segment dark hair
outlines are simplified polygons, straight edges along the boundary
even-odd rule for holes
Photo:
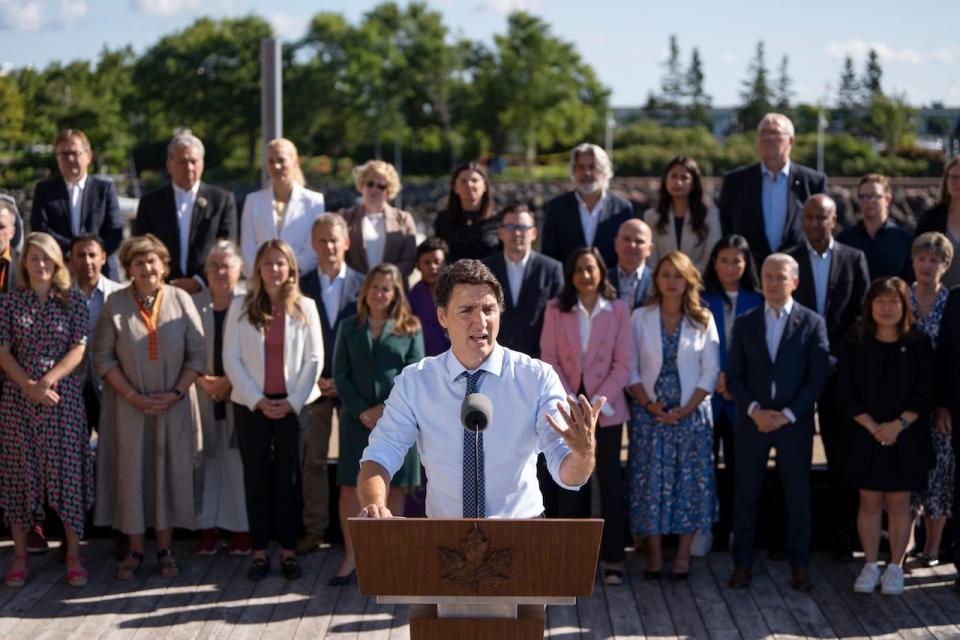
[[[461,164],[454,168],[451,175],[450,190],[446,212],[447,222],[452,225],[457,225],[461,223],[463,216],[463,209],[459,197],[455,192],[456,179],[465,171],[474,171],[480,174],[484,180],[485,190],[480,203],[480,219],[485,220],[495,217],[496,209],[489,179],[485,170],[479,162],[474,161]]]
[[[486,285],[490,287],[502,312],[504,305],[504,296],[502,286],[489,268],[480,261],[471,259],[462,259],[445,266],[439,273],[434,291],[435,302],[437,308],[446,308],[455,286],[460,284],[475,285]]]
[[[607,276],[607,269],[601,254],[596,247],[581,247],[571,252],[564,264],[564,285],[558,297],[559,308],[563,312],[569,312],[577,305],[578,295],[573,283],[573,277],[576,270],[576,265],[580,258],[586,255],[590,255],[596,260],[600,274],[600,281],[598,285],[598,294],[609,300],[617,300],[617,291],[610,282]]]
[[[755,292],[759,291],[760,285],[754,260],[748,242],[743,236],[735,234],[729,234],[720,239],[715,245],[711,252],[703,277],[705,291],[720,293],[725,306],[731,306],[732,302],[720,282],[716,271],[715,262],[721,250],[731,248],[739,251],[746,261],[746,267],[739,283],[740,288]]]
[[[415,256],[415,262],[418,262],[422,255],[436,251],[442,251],[445,257],[449,255],[450,252],[448,243],[441,238],[434,236],[429,236],[417,246]]]
[[[94,242],[100,246],[101,251],[106,252],[105,244],[101,237],[97,233],[89,232],[75,236],[71,241],[70,246],[70,254],[78,244],[89,242]]]
[[[515,215],[526,214],[535,219],[534,215],[529,206],[523,203],[511,203],[503,208],[500,212],[498,217],[501,223],[502,224],[507,215]]]
[[[955,156],[945,165],[941,181],[938,204],[945,207],[950,205],[950,195],[948,187],[948,174],[951,169],[959,164],[960,164],[960,156]]]
[[[860,339],[865,340],[875,336],[878,327],[872,315],[872,303],[879,297],[885,295],[893,295],[899,298],[903,312],[901,319],[897,326],[898,337],[902,337],[908,333],[914,321],[909,294],[909,287],[900,277],[879,277],[872,282],[867,292],[863,307],[864,311],[860,322]]]
[[[669,162],[663,173],[657,197],[656,208],[659,215],[656,224],[657,233],[661,235],[666,234],[669,221],[669,214],[672,202],[672,198],[667,189],[667,177],[672,168],[680,165],[691,174],[693,185],[688,198],[689,213],[691,226],[702,244],[709,233],[709,226],[706,222],[707,210],[704,200],[701,172],[697,164],[692,158],[682,155],[678,155]]]

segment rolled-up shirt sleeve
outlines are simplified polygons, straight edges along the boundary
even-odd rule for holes
[[[398,376],[392,390],[384,404],[383,414],[369,436],[368,444],[361,457],[360,464],[368,460],[378,463],[386,469],[391,477],[399,470],[409,449],[416,444],[418,432],[417,421],[413,406],[413,390],[410,386],[414,384],[408,369]]]
[[[544,367],[541,382],[536,423],[538,446],[540,451],[544,454],[550,475],[559,486],[568,490],[577,490],[586,482],[576,485],[568,485],[561,480],[560,469],[563,459],[572,452],[561,436],[557,434],[547,421],[546,416],[550,415],[560,426],[566,426],[557,407],[558,402],[566,403],[566,393],[560,379],[552,367]]]

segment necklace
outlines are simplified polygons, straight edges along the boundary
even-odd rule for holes
[[[153,306],[156,300],[156,293],[152,295],[141,296],[138,292],[135,291],[134,294],[137,300],[145,309],[150,310]]]

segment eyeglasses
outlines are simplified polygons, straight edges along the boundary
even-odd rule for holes
[[[502,228],[511,233],[522,232],[520,233],[525,233],[529,230],[535,228],[531,225],[517,224],[511,223],[506,224],[502,224]]]
[[[858,198],[861,200],[870,202],[871,201],[878,201],[886,197],[882,194],[871,193],[869,194],[858,194]]]
[[[366,188],[371,189],[375,188],[383,191],[387,190],[387,185],[383,183],[379,183],[372,181],[367,181],[365,184]]]

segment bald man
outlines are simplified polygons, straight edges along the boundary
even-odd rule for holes
[[[652,266],[648,267],[646,263],[654,247],[652,240],[652,230],[642,219],[629,219],[621,224],[614,241],[614,247],[618,263],[608,269],[608,279],[617,290],[619,298],[625,302],[633,309],[646,304],[652,285]]]

